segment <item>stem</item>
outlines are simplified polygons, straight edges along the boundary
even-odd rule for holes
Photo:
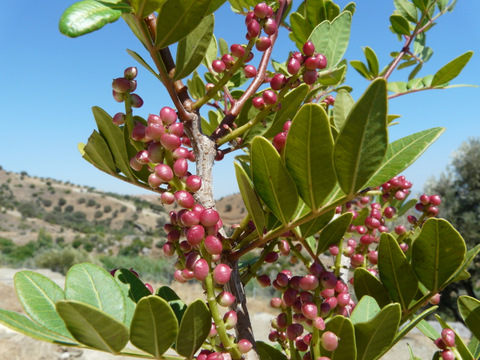
[[[205,282],[207,293],[207,299],[211,313],[217,329],[218,334],[223,345],[226,350],[231,354],[233,359],[241,359],[241,354],[236,346],[231,342],[229,337],[224,323],[219,311],[215,296],[214,285],[211,271],[205,280]]]
[[[261,255],[257,261],[251,266],[249,266],[248,270],[244,272],[241,276],[241,282],[245,285],[247,284],[256,273],[261,266],[263,265],[264,261],[265,258],[268,253],[273,250],[273,249],[277,243],[276,241],[273,241],[267,245],[262,252]]]

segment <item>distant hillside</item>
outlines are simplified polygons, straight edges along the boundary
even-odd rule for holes
[[[101,192],[92,188],[48,178],[30,177],[26,172],[16,173],[0,169],[0,238],[12,239],[18,246],[36,240],[40,229],[51,235],[56,242],[72,243],[82,237],[95,235],[110,236],[119,241],[130,241],[135,237],[149,236],[155,238],[155,242],[164,239],[163,224],[168,221],[168,212],[176,207],[163,207],[157,195],[137,196],[128,196]],[[216,205],[226,226],[240,222],[246,213],[240,193],[220,199]]]

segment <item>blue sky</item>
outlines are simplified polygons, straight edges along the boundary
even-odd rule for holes
[[[35,0],[5,1],[0,17],[0,42],[2,46],[1,66],[5,82],[0,100],[1,111],[0,164],[6,171],[26,171],[31,175],[54,178],[104,190],[130,194],[146,192],[102,173],[82,159],[77,149],[78,142],[86,142],[95,126],[91,106],[100,106],[111,114],[121,111],[123,105],[114,102],[111,96],[111,79],[122,75],[125,67],[138,65],[124,50],[128,48],[143,54],[143,49],[122,21],[108,25],[100,31],[75,39],[66,38],[58,32],[58,20],[62,13],[73,1],[53,0],[42,2]],[[401,114],[400,124],[391,128],[389,139],[393,140],[432,127],[443,126],[448,129],[437,142],[405,174],[414,184],[414,189],[420,191],[428,178],[439,174],[448,164],[452,152],[469,137],[480,136],[480,88],[467,88],[428,91],[394,99],[390,102],[390,113]],[[475,51],[474,57],[454,83],[480,85],[480,27],[478,20],[480,1],[459,0],[454,12],[446,14],[428,34],[427,44],[434,49],[434,55],[419,75],[432,74],[448,61],[469,50]],[[390,61],[389,52],[401,50],[402,45],[388,29],[389,17],[393,11],[393,0],[359,0],[353,22],[349,49],[346,55],[348,60],[363,59],[362,46],[369,46],[376,51],[382,66]],[[138,92],[146,102],[136,113],[144,117],[172,104],[163,88],[148,72],[139,66]],[[231,14],[225,5],[216,16],[216,36],[225,38],[229,44],[244,41],[245,28],[242,17]],[[231,157],[215,165],[215,194],[217,198],[234,193],[236,189]],[[353,95],[357,99],[369,83],[349,68],[347,83],[355,88]],[[284,31],[274,54],[276,60],[283,61],[294,47]],[[401,71],[390,79],[400,80],[409,74]],[[338,0],[338,5],[343,6],[350,1]]]

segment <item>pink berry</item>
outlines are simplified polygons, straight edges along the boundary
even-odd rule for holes
[[[134,108],[138,108],[142,107],[144,103],[142,98],[138,95],[133,93],[131,95],[130,93],[131,102],[131,106]]]
[[[254,108],[261,110],[264,109],[265,105],[265,102],[262,97],[254,97],[252,100],[252,104]]]
[[[271,47],[272,43],[270,38],[266,37],[261,37],[259,38],[258,38],[255,45],[257,50],[261,52],[265,51],[269,48]]]
[[[148,178],[148,182],[151,188],[155,189],[161,186],[163,182],[155,173],[151,173]]]
[[[270,286],[271,282],[269,276],[265,274],[263,274],[258,276],[257,277],[257,281],[261,287],[266,287]]]
[[[116,125],[120,126],[124,124],[126,120],[126,115],[124,113],[118,112],[120,113],[115,114],[112,119],[112,122]]]
[[[162,135],[161,136],[160,141],[163,147],[168,150],[172,151],[176,149],[181,146],[181,140],[179,136],[172,134],[166,133]]]
[[[178,205],[184,208],[192,208],[195,202],[193,196],[185,190],[181,190],[174,193],[175,199],[177,201]]]
[[[218,237],[211,235],[210,235],[205,238],[204,243],[205,250],[210,254],[215,255],[221,254],[223,250],[223,246],[221,241]]]
[[[423,205],[427,205],[430,201],[429,196],[425,194],[424,194],[420,196],[419,200]]]
[[[220,217],[218,213],[215,209],[206,209],[201,213],[200,218],[200,220],[201,224],[207,227],[216,225],[217,223],[220,219]]]
[[[184,130],[183,123],[177,122],[178,123],[171,124],[168,129],[170,133],[178,136],[181,137],[184,135],[183,130]]]
[[[235,311],[232,310],[225,313],[223,319],[225,326],[227,330],[232,329],[236,326],[238,319],[238,317]]]
[[[128,79],[124,78],[117,78],[112,81],[112,89],[116,92],[122,94],[128,92],[130,89],[130,82]]]
[[[318,279],[316,276],[312,275],[305,275],[300,281],[300,288],[303,290],[308,291],[312,291],[316,289],[318,287],[319,283]]]
[[[132,132],[131,136],[133,140],[138,141],[142,141],[145,139],[146,129],[147,127],[144,125],[140,123],[136,123],[132,131]]]
[[[449,349],[444,349],[446,350],[442,350],[440,353],[443,360],[455,360],[455,355],[453,351]]]
[[[230,279],[231,274],[232,270],[228,265],[224,264],[218,264],[213,271],[213,276],[214,280],[217,284],[222,285],[227,284]]]
[[[247,32],[250,37],[253,38],[257,37],[260,33],[260,25],[257,20],[253,19],[247,24]]]
[[[235,301],[235,297],[234,295],[227,291],[222,291],[216,298],[217,302],[220,306],[227,307],[231,306]]]
[[[325,350],[330,351],[330,352],[335,350],[338,346],[338,338],[333,332],[327,331],[322,334],[321,340],[322,346]]]
[[[177,119],[178,117],[174,109],[173,109],[169,107],[163,107],[160,111],[160,117],[164,124],[169,125],[173,124]]]
[[[326,68],[327,64],[327,60],[325,56],[322,54],[317,54],[316,56],[318,60],[318,62],[317,69],[323,70],[322,69]]]
[[[262,95],[262,97],[266,104],[272,105],[276,103],[277,101],[277,95],[274,91],[270,90],[265,90]]]
[[[303,315],[308,319],[313,320],[316,318],[317,318],[317,312],[318,310],[316,305],[312,303],[303,304],[301,310]]]
[[[296,75],[300,69],[301,65],[299,61],[293,57],[288,61],[287,68],[288,72],[292,75]]]
[[[214,60],[212,63],[212,68],[215,72],[219,73],[223,73],[226,69],[225,63],[221,60]]]
[[[166,256],[173,256],[175,253],[175,247],[173,243],[167,241],[163,246],[162,248],[163,252]]]
[[[323,287],[326,289],[334,288],[335,287],[337,283],[337,279],[334,273],[326,271],[327,272],[322,273],[321,278],[320,276],[320,281]]]
[[[238,58],[240,58],[244,56],[245,54],[245,49],[242,45],[238,44],[232,44],[230,48],[232,55]]]
[[[264,2],[257,4],[254,8],[254,13],[257,18],[263,19],[267,17],[269,13],[269,6],[265,3]]]
[[[160,199],[161,197],[161,202],[164,204],[170,205],[171,204],[174,202],[175,198],[173,194],[169,192],[164,192],[163,194],[162,192]]]
[[[406,230],[405,226],[401,225],[400,225],[396,227],[395,228],[394,230],[397,235],[401,235],[405,233],[406,231]]]
[[[437,206],[441,204],[441,199],[439,195],[431,195],[429,198],[430,204],[434,206]]]
[[[285,132],[281,132],[275,136],[272,143],[277,150],[277,151],[281,151],[285,146],[287,135]]]
[[[252,349],[253,346],[251,342],[245,339],[241,339],[238,343],[238,348],[241,353],[244,354],[248,352]]]
[[[160,179],[164,182],[168,182],[172,180],[174,175],[172,170],[168,165],[164,164],[159,164],[155,166],[155,173],[159,179]]]
[[[193,270],[195,279],[199,281],[204,281],[207,276],[209,272],[209,266],[206,260],[202,258],[200,258],[195,264],[194,268]]]
[[[173,171],[176,176],[181,178],[182,177],[187,173],[188,169],[188,164],[187,160],[183,158],[180,158],[176,160],[173,165]]]
[[[318,74],[316,70],[311,70],[307,69],[303,75],[303,80],[306,84],[310,85],[315,83],[318,78]]]
[[[266,20],[264,24],[264,30],[267,35],[271,35],[275,34],[278,30],[278,26],[275,20],[271,18],[270,18]]]
[[[185,183],[188,190],[194,192],[198,191],[201,187],[202,183],[201,177],[196,175],[192,175],[188,177],[187,178],[185,182]]]
[[[271,78],[270,85],[273,90],[280,90],[284,87],[287,82],[285,75],[278,73]]]
[[[190,227],[186,233],[186,238],[189,244],[194,247],[198,246],[202,241],[205,235],[205,231],[203,226],[199,225],[194,225]]]
[[[447,347],[455,347],[455,333],[452,329],[446,328],[442,330],[441,335],[443,341]]]

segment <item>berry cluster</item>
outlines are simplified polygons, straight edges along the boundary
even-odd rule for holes
[[[118,102],[123,102],[128,100],[133,108],[140,108],[143,104],[143,99],[138,95],[133,93],[137,87],[137,81],[133,79],[135,79],[137,75],[137,68],[133,67],[130,67],[124,70],[124,77],[117,78],[113,80],[112,85],[112,92],[114,99]],[[114,122],[118,125],[122,125],[125,121],[125,116],[118,115],[116,118],[114,116]]]
[[[437,338],[434,343],[440,350],[440,354],[443,360],[452,360],[456,359],[454,351],[450,348],[456,348],[455,337],[456,336],[454,331],[448,328],[444,328],[441,333],[441,337]]]

